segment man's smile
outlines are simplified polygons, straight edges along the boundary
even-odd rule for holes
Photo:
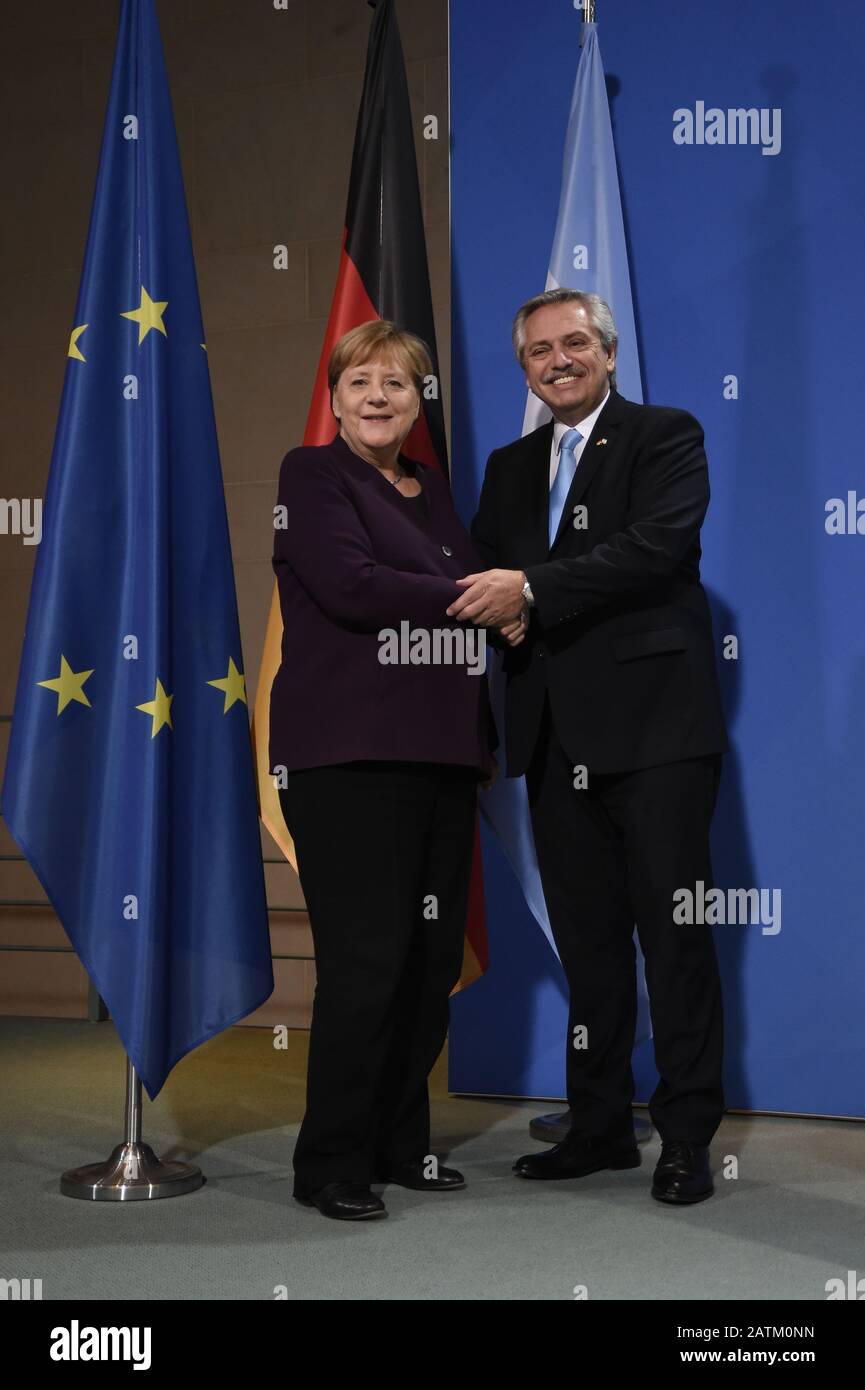
[[[557,377],[550,380],[546,383],[555,386],[560,386],[572,383],[580,379],[582,374],[569,374],[563,376]]]

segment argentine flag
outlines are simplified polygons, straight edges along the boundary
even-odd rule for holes
[[[610,114],[596,23],[588,22],[582,25],[582,50],[574,86],[565,145],[559,207],[545,289],[567,287],[601,295],[611,306],[619,337],[616,362],[617,388],[628,399],[642,404],[643,397],[626,244]],[[481,799],[482,814],[493,829],[519,881],[529,907],[555,951],[535,853],[524,778],[508,779],[502,775]],[[639,1000],[637,1042],[651,1036],[642,956],[636,936]],[[501,657],[496,655],[490,679],[492,701],[498,729],[504,728],[504,680],[501,674]],[[550,420],[549,408],[530,391],[524,417],[523,436]]]

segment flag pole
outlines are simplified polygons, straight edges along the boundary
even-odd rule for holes
[[[127,1066],[124,1141],[116,1146],[107,1160],[69,1170],[62,1175],[60,1182],[61,1194],[74,1198],[117,1201],[144,1200],[181,1195],[195,1190],[204,1184],[204,1176],[197,1166],[178,1161],[163,1162],[157,1158],[152,1148],[141,1140],[142,1116],[142,1087],[140,1078],[127,1056]]]

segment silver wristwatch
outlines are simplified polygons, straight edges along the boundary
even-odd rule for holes
[[[534,597],[528,580],[527,579],[522,588],[522,594],[525,601],[529,607],[534,606]]]

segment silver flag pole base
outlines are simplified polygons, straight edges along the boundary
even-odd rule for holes
[[[124,1141],[116,1146],[107,1160],[67,1170],[59,1180],[62,1195],[79,1199],[116,1201],[149,1200],[182,1195],[200,1188],[206,1180],[197,1166],[180,1161],[160,1161],[150,1146],[141,1140],[141,1082],[128,1058]]]
[[[141,1142],[136,1144],[124,1142],[116,1146],[107,1160],[68,1170],[60,1177],[61,1194],[74,1198],[115,1201],[148,1200],[185,1194],[203,1186],[204,1178],[199,1167],[178,1161],[161,1162],[148,1144]]]

